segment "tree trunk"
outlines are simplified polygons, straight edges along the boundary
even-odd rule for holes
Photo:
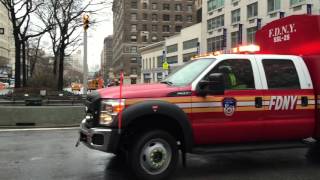
[[[54,53],[54,57],[53,70],[54,77],[56,77],[57,73],[57,69],[58,55],[57,54],[59,53]]]
[[[61,46],[59,52],[59,64],[58,73],[59,71],[58,76],[58,90],[61,91],[63,90],[63,85],[64,85],[63,81],[64,81],[63,75],[64,69],[64,61],[65,47],[63,46]]]
[[[26,47],[25,42],[22,42],[22,69],[23,77],[22,75],[23,79],[23,87],[26,87],[27,85],[27,76],[26,61]]]
[[[19,40],[15,39],[15,88],[20,88],[21,86],[21,59],[20,60],[21,56],[21,45]]]

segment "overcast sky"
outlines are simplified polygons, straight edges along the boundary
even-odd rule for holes
[[[100,58],[101,52],[103,48],[103,39],[109,35],[112,35],[113,31],[112,13],[112,9],[111,4],[108,8],[104,10],[100,13],[99,14],[90,16],[91,20],[95,19],[94,20],[99,22],[93,27],[89,27],[88,34],[88,62],[89,68],[93,68],[95,66],[99,64],[100,66]],[[81,47],[82,52],[83,51],[83,47]]]

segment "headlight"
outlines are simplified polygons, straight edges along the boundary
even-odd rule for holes
[[[125,100],[123,99],[119,100],[104,100],[101,102],[100,117],[100,122],[98,122],[102,125],[110,125],[113,121],[114,117],[121,111],[124,109],[125,105]]]

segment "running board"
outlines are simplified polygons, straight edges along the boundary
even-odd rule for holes
[[[197,154],[207,154],[228,153],[240,152],[257,151],[275,150],[284,149],[303,148],[307,148],[315,142],[313,140],[305,139],[307,140],[299,141],[279,142],[274,142],[254,143],[242,144],[214,145],[199,146],[192,149],[192,153]]]

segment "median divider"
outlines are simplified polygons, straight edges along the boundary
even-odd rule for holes
[[[85,106],[0,106],[0,128],[15,127],[62,127],[79,126],[80,122],[85,116]]]

